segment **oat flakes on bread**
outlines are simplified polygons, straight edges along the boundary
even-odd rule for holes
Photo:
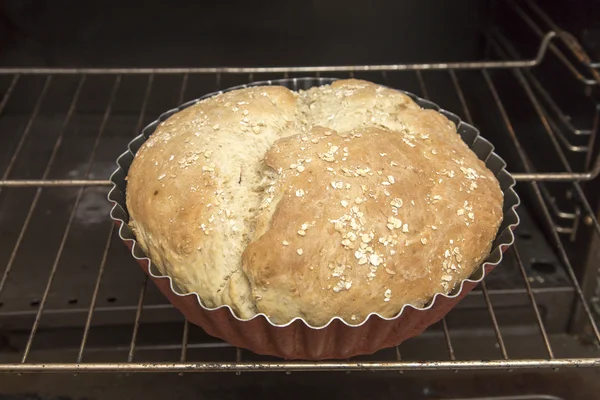
[[[247,318],[264,312],[274,324],[284,324],[299,316],[313,326],[322,326],[336,316],[353,325],[362,322],[371,312],[392,318],[407,304],[422,306],[437,293],[447,293],[474,271],[487,256],[502,218],[503,196],[496,178],[458,136],[455,125],[437,111],[423,109],[401,92],[360,80],[344,80],[297,93],[280,86],[255,87],[224,93],[187,108],[161,123],[136,155],[128,175],[127,200],[131,226],[140,245],[162,273],[171,276],[183,293],[197,292],[207,307],[229,305],[238,317]]]

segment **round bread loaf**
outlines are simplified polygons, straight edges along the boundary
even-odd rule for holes
[[[404,305],[422,306],[437,293],[447,293],[469,276],[486,259],[502,218],[503,195],[494,176],[460,138],[453,123],[436,111],[422,109],[403,93],[364,81],[344,80],[298,93],[279,86],[253,87],[220,94],[182,110],[161,123],[137,153],[129,171],[126,197],[131,227],[142,248],[162,273],[170,276],[183,293],[196,292],[208,308],[228,304],[239,318],[248,318],[263,312],[274,324],[284,324],[299,316],[313,326],[323,326],[336,316],[351,324],[359,324],[372,312],[388,318],[397,314]]]

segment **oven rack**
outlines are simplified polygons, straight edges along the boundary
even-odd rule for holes
[[[558,108],[548,107],[547,91],[536,83],[535,70],[548,57],[557,55],[574,81],[583,87],[594,86],[600,83],[585,54],[565,32],[549,32],[543,36],[536,58],[518,61],[510,60],[459,63],[263,68],[119,68],[109,69],[87,68],[1,68],[0,76],[9,82],[0,101],[0,122],[11,98],[28,85],[27,77],[36,76],[44,79],[32,110],[0,178],[0,192],[34,187],[35,193],[21,226],[14,227],[18,233],[0,279],[0,295],[11,283],[9,279],[41,197],[45,190],[77,190],[55,256],[48,264],[43,293],[33,312],[34,319],[22,349],[18,349],[20,362],[0,362],[0,372],[149,372],[354,371],[464,370],[593,367],[600,366],[600,356],[592,350],[584,356],[574,354],[560,355],[552,341],[536,298],[541,293],[533,288],[517,244],[507,252],[506,260],[517,265],[537,327],[535,335],[543,345],[544,356],[529,358],[510,355],[485,280],[481,285],[481,292],[494,333],[498,355],[493,360],[462,359],[454,349],[452,331],[445,318],[441,322],[445,352],[431,359],[403,360],[401,347],[395,349],[393,360],[354,360],[317,362],[257,361],[244,360],[243,351],[236,349],[234,358],[208,362],[188,361],[188,348],[224,347],[223,343],[194,344],[189,342],[190,325],[186,321],[181,324],[181,342],[174,347],[180,351],[179,357],[169,362],[135,361],[142,316],[156,311],[157,307],[145,305],[148,278],[144,276],[141,281],[129,345],[126,349],[127,362],[85,362],[86,346],[98,307],[99,295],[116,229],[108,229],[100,263],[91,273],[95,278],[79,346],[72,362],[32,361],[35,341],[45,316],[59,317],[73,312],[69,309],[46,309],[47,304],[76,215],[86,189],[94,187],[109,189],[109,180],[93,178],[93,165],[99,146],[107,134],[107,125],[123,82],[134,75],[145,79],[142,101],[133,131],[138,133],[146,120],[153,88],[164,75],[179,80],[177,99],[179,103],[188,98],[188,83],[198,76],[213,82],[212,88],[222,89],[231,76],[239,83],[294,76],[332,74],[339,77],[363,78],[394,86],[399,76],[414,82],[422,97],[428,98],[431,87],[426,84],[431,71],[444,75],[457,97],[455,111],[470,123],[474,123],[470,106],[478,99],[466,91],[464,81],[478,80],[494,105],[493,111],[503,123],[498,129],[504,135],[501,139],[515,151],[524,171],[513,174],[523,189],[531,192],[535,206],[540,210],[551,244],[566,270],[576,301],[573,310],[581,316],[587,332],[596,344],[600,344],[600,334],[587,294],[578,281],[563,228],[557,221],[567,215],[552,200],[545,185],[559,182],[573,193],[572,202],[581,213],[582,220],[596,235],[600,235],[600,226],[583,185],[597,178],[600,171],[600,158],[590,159],[587,170],[574,173],[568,157],[571,150],[559,139],[556,124],[570,119]],[[69,124],[77,112],[81,91],[98,77],[109,80],[110,92],[81,179],[50,178]],[[61,84],[63,75],[77,80],[68,109],[61,114],[62,121],[56,140],[42,174],[38,179],[17,179],[12,176],[36,121],[53,85]],[[522,142],[524,132],[517,132],[501,90],[507,76],[521,89],[535,119],[540,122],[543,138],[550,143],[560,161],[555,172],[538,172]],[[490,38],[491,47],[501,57],[515,56],[514,50],[501,34],[495,32]],[[580,63],[571,62],[553,43],[559,39]],[[586,135],[591,149],[596,132],[591,126]],[[121,151],[120,147],[114,149],[114,161]],[[106,216],[107,229],[111,221]]]

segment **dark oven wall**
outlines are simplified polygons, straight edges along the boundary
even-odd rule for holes
[[[0,4],[0,65],[8,66],[222,66],[359,64],[425,62],[478,59],[482,55],[479,31],[488,1],[468,0],[445,2],[433,0],[373,1],[315,0],[311,2],[298,0],[242,1],[209,1],[185,2],[113,0],[94,2],[70,0],[41,1],[3,0]]]

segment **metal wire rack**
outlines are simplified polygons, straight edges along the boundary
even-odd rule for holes
[[[593,152],[600,106],[592,101],[591,125],[578,129],[536,77],[535,70],[550,57],[556,57],[564,67],[564,75],[584,88],[600,85],[600,79],[589,58],[566,32],[552,31],[542,36],[536,58],[514,61],[518,55],[504,36],[495,31],[490,38],[492,52],[508,60],[459,63],[257,68],[145,68],[130,69],[66,68],[0,68],[0,82],[5,82],[0,107],[0,132],[8,108],[22,90],[29,99],[33,87],[38,87],[31,109],[6,158],[5,168],[0,177],[0,195],[13,191],[30,190],[30,200],[24,206],[17,225],[0,219],[0,227],[14,232],[0,280],[0,296],[19,282],[12,278],[23,265],[19,258],[33,250],[28,235],[41,225],[35,222],[47,191],[65,193],[62,204],[69,208],[54,240],[49,263],[42,266],[46,277],[36,277],[43,285],[37,287],[42,296],[32,301],[30,311],[0,311],[0,328],[7,329],[1,322],[10,316],[24,316],[29,326],[20,330],[27,340],[7,357],[0,356],[0,372],[109,372],[278,371],[451,370],[582,367],[600,367],[600,357],[594,349],[583,355],[566,354],[554,345],[538,301],[541,291],[536,289],[522,258],[519,242],[509,252],[504,263],[514,265],[519,273],[536,327],[533,333],[543,348],[542,354],[527,357],[511,355],[487,285],[484,281],[477,295],[484,302],[495,340],[496,357],[489,359],[462,359],[455,346],[452,327],[445,318],[440,324],[444,353],[419,358],[415,361],[403,359],[401,346],[379,357],[355,360],[316,362],[292,362],[262,359],[237,348],[215,361],[191,361],[189,349],[228,348],[227,344],[209,340],[190,343],[191,327],[187,321],[180,323],[181,340],[178,344],[154,347],[175,351],[177,355],[169,361],[137,361],[138,353],[152,347],[138,344],[143,318],[170,309],[168,304],[147,304],[147,276],[141,279],[134,306],[122,307],[133,314],[128,346],[111,348],[127,357],[98,361],[88,355],[94,351],[88,344],[97,320],[105,315],[108,320],[119,307],[101,304],[102,292],[115,248],[115,232],[107,218],[98,222],[105,231],[98,264],[87,271],[89,300],[86,307],[49,307],[61,277],[60,271],[65,253],[73,250],[70,241],[83,231],[76,227],[89,190],[106,195],[110,184],[98,164],[116,158],[124,146],[115,144],[114,137],[126,144],[131,134],[139,131],[153,109],[153,94],[158,86],[171,88],[170,101],[179,104],[203,90],[209,91],[249,81],[306,75],[333,74],[340,77],[364,78],[392,86],[411,85],[422,97],[436,97],[428,81],[443,82],[454,95],[454,110],[470,123],[479,124],[473,106],[487,97],[498,120],[493,141],[514,152],[523,170],[513,173],[522,190],[530,191],[533,205],[540,211],[551,245],[564,267],[575,299],[574,312],[581,315],[590,337],[600,345],[600,334],[586,289],[580,285],[567,245],[577,236],[580,219],[596,235],[600,235],[600,226],[586,193],[585,182],[595,180],[600,172],[600,160]],[[60,169],[61,158],[78,139],[71,126],[79,113],[85,114],[89,104],[82,104],[86,88],[102,86],[106,98],[95,124],[97,131],[85,138],[86,156],[80,163],[75,177]],[[80,338],[73,356],[69,361],[39,361],[34,354],[46,321],[51,324],[69,320],[73,314],[83,315],[74,325]],[[522,92],[522,100],[540,127],[537,132],[521,132],[503,89],[507,81]],[[553,171],[539,172],[523,139],[527,133],[535,134],[548,143],[558,160]],[[31,143],[39,139],[39,123],[55,132],[44,167],[34,172],[22,172],[29,161]],[[136,92],[140,99],[139,113],[120,134],[114,132],[114,121],[120,118],[120,98],[130,95],[128,84],[134,80],[143,82]],[[60,124],[44,125],[44,108],[55,103],[57,94],[64,98],[69,92],[70,100],[63,109],[49,111],[60,118]],[[554,184],[572,193],[571,210],[565,211],[556,203],[547,186]],[[572,156],[581,152],[585,158],[582,169],[576,170]],[[584,144],[569,146],[581,136]],[[565,220],[574,221],[570,227],[562,226]],[[200,81],[202,89],[189,88]],[[98,100],[95,88],[91,96]],[[68,303],[77,306],[77,298]]]

